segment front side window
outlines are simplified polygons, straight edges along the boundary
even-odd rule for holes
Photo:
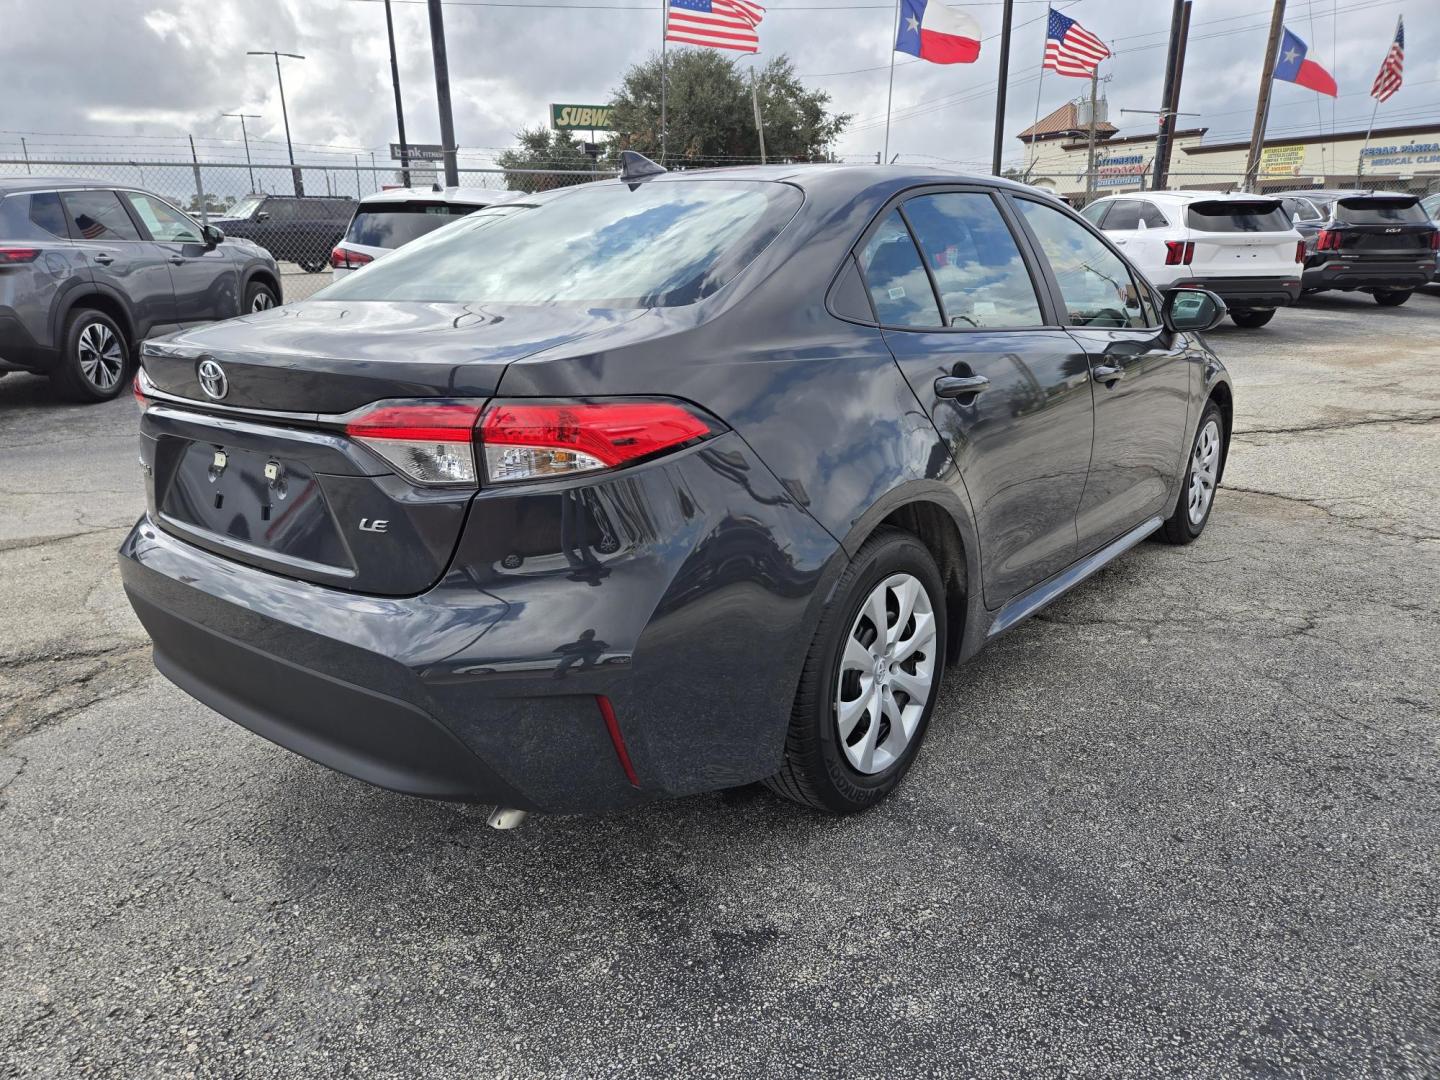
[[[804,199],[795,187],[773,182],[658,180],[631,187],[617,182],[569,188],[535,201],[527,211],[499,217],[480,230],[464,228],[459,223],[336,283],[319,296],[326,300],[403,300],[468,303],[590,303],[621,307],[659,307],[691,304],[715,292],[756,258],[798,211]]]
[[[1097,227],[1101,227],[1101,223],[1107,211],[1114,205],[1112,201],[1107,200],[1098,202],[1093,202],[1080,211],[1082,217]]]
[[[1034,286],[1015,239],[989,194],[950,192],[915,197],[904,203],[904,212],[913,228],[920,251],[936,283],[946,323],[952,327],[1003,328],[1036,327],[1044,323]]]
[[[1105,231],[1126,231],[1135,230],[1140,227],[1141,212],[1144,204],[1134,200],[1118,200],[1111,204],[1110,213],[1106,216],[1103,227]]]
[[[1057,209],[1028,199],[1015,199],[1051,266],[1064,299],[1069,323],[1076,326],[1097,327],[1145,327],[1147,323],[1139,290],[1125,263],[1079,223]]]
[[[938,329],[943,323],[929,278],[905,222],[897,210],[892,210],[878,226],[860,253],[860,265],[880,324],[889,326]]]
[[[264,196],[249,196],[240,200],[227,211],[225,216],[236,219],[248,219],[264,202]]]
[[[445,204],[377,204],[370,208],[361,208],[350,223],[345,239],[356,244],[394,249],[472,212],[476,207]]]
[[[162,201],[145,194],[130,192],[125,195],[145,225],[155,241],[197,243],[204,242],[200,230],[192,221]]]
[[[115,191],[95,189],[65,192],[63,198],[77,229],[78,238],[95,241],[140,240],[139,234]]]
[[[1321,215],[1308,200],[1296,197],[1282,199],[1282,209],[1293,221],[1297,216],[1300,221],[1315,221],[1321,219]]]

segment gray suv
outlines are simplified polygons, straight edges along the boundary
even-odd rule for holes
[[[273,257],[250,241],[227,238],[217,227],[201,225],[155,194],[92,181],[28,177],[0,179],[0,372],[22,370],[48,375],[63,396],[83,403],[106,400],[120,393],[140,341],[184,327],[268,309],[281,303],[280,277]]]

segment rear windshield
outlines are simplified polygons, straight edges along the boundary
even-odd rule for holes
[[[399,252],[317,294],[320,299],[481,303],[586,302],[621,307],[658,307],[691,304],[718,290],[762,251],[797,212],[803,200],[797,188],[775,182],[654,180],[634,186],[608,182],[566,189],[522,212],[499,218],[481,231],[457,227]]]
[[[1380,224],[1424,223],[1429,220],[1415,197],[1380,198],[1376,197],[1352,197],[1339,199],[1334,215],[1336,221],[1357,225]]]
[[[474,211],[477,207],[445,204],[394,204],[359,210],[353,219],[344,238],[356,244],[392,249],[433,231],[441,226]]]
[[[1197,202],[1190,205],[1187,211],[1187,223],[1190,228],[1210,232],[1233,233],[1258,232],[1285,232],[1291,230],[1291,222],[1278,201],[1267,200],[1254,202],[1219,201]]]

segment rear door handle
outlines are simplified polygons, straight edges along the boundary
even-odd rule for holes
[[[101,264],[106,265],[112,264],[114,260],[112,256],[104,253],[100,253],[94,256],[95,261]]]
[[[175,255],[171,257],[169,261],[175,265],[179,265],[184,264],[187,260],[182,256]]]
[[[1108,385],[1123,379],[1125,373],[1123,368],[1112,366],[1098,366],[1093,369],[1093,379]]]
[[[934,385],[934,393],[941,398],[955,398],[977,394],[987,388],[990,380],[984,376],[976,375],[967,377],[953,376],[947,376],[936,378]]]

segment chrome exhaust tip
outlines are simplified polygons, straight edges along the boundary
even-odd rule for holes
[[[528,811],[497,806],[488,818],[488,825],[492,828],[499,830],[511,830],[521,825],[528,816]]]

